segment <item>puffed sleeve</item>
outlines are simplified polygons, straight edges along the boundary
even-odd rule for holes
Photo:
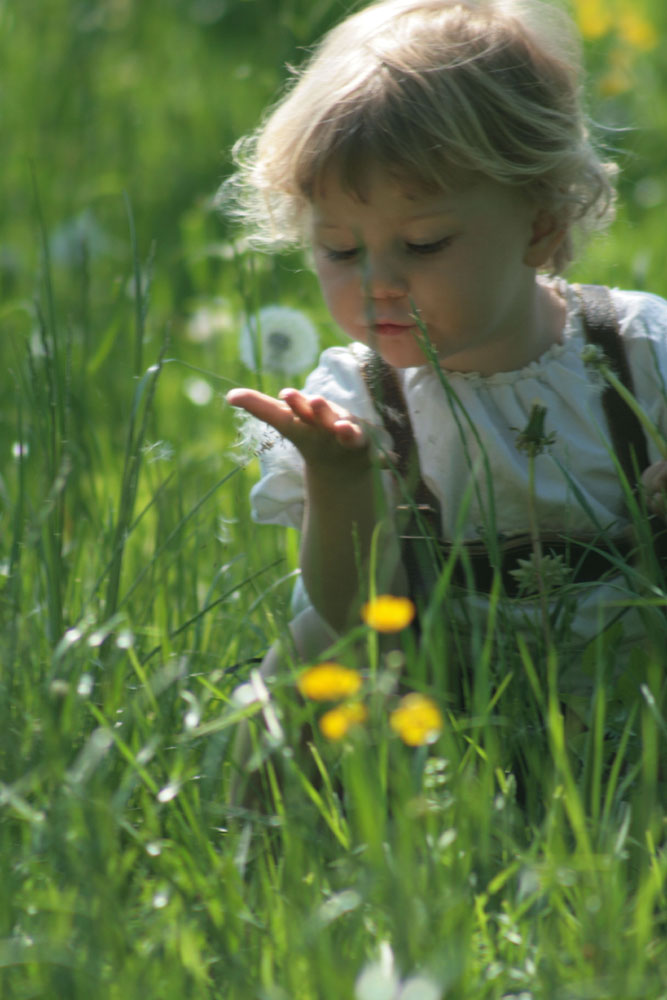
[[[256,522],[301,528],[305,501],[304,464],[298,449],[278,435],[267,439],[260,455],[261,478],[250,492],[251,515]],[[381,447],[391,447],[391,442],[372,403],[359,366],[365,355],[362,345],[353,344],[348,347],[329,348],[322,353],[318,366],[306,379],[304,390],[308,395],[320,395],[343,407],[372,428]]]
[[[651,421],[663,435],[667,437],[667,301],[659,296],[642,292],[613,291],[614,300],[619,316],[620,328],[633,378],[635,396]],[[647,439],[651,461],[655,461],[662,457],[652,439]]]

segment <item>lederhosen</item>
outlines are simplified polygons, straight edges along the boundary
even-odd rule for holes
[[[398,516],[404,563],[412,596],[420,601],[428,597],[426,579],[434,580],[434,569],[442,568],[453,556],[456,560],[450,580],[453,584],[489,594],[496,574],[500,573],[507,596],[519,596],[521,586],[512,571],[519,568],[521,560],[530,560],[534,543],[529,535],[499,538],[493,547],[483,542],[466,542],[455,547],[441,538],[440,504],[421,477],[417,449],[405,400],[394,369],[375,353],[362,367],[362,373],[375,405],[392,440],[395,459],[394,468],[411,501],[399,505]],[[611,539],[590,537],[582,540],[553,533],[539,537],[543,555],[559,556],[570,569],[569,582],[589,582],[601,579],[613,569],[611,560],[632,562],[638,554],[638,541],[631,531]],[[633,392],[633,382],[609,289],[603,286],[579,285],[587,341],[602,349],[610,366],[628,390]],[[646,439],[638,418],[619,394],[607,383],[602,394],[602,404],[618,462],[630,485],[635,486],[649,461]],[[651,515],[649,537],[657,548],[660,561],[667,555],[665,522]]]

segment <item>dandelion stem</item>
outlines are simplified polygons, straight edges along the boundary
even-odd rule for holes
[[[543,553],[539,530],[539,526],[535,504],[535,454],[531,452],[528,456],[529,487],[528,494],[528,509],[531,543],[535,567],[541,615],[542,631],[545,644],[545,652],[549,649],[551,640],[547,594],[543,572]]]

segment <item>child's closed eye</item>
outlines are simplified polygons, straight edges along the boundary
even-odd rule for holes
[[[405,249],[409,254],[420,255],[429,255],[434,254],[448,247],[453,242],[454,236],[447,236],[437,240],[421,243],[407,241],[403,244]],[[334,261],[351,261],[355,259],[359,256],[363,249],[359,247],[352,247],[339,249],[330,247],[323,246],[322,249],[327,258]]]
[[[454,236],[447,236],[437,240],[424,243],[414,243],[410,242],[406,243],[406,247],[409,252],[415,254],[427,255],[436,253],[444,249],[450,245]]]
[[[344,249],[337,249],[329,247],[322,247],[323,252],[328,259],[335,261],[346,261],[355,259],[359,252],[359,248],[355,247]]]

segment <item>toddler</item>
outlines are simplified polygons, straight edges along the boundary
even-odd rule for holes
[[[646,635],[646,622],[627,600],[636,573],[637,539],[630,520],[654,520],[667,479],[658,433],[649,434],[623,397],[624,382],[658,432],[667,435],[667,302],[651,294],[573,286],[560,276],[572,258],[576,234],[603,225],[612,214],[614,168],[595,153],[580,102],[578,47],[567,17],[553,7],[496,0],[383,0],[351,15],[327,35],[257,133],[237,146],[238,169],[222,196],[264,247],[309,246],[327,308],[351,344],[326,350],[302,390],[286,387],[276,399],[249,389],[234,389],[226,398],[278,432],[275,444],[262,454],[263,476],[250,495],[255,520],[298,527],[303,532],[293,634],[299,656],[313,658],[357,618],[372,546],[377,548],[380,591],[413,596],[422,612],[433,599],[438,573],[450,573],[445,612],[470,630],[501,596],[510,632],[533,628],[546,639],[565,621],[567,638],[558,648],[580,650],[619,617],[627,646]],[[275,670],[280,651],[271,651],[265,669]],[[609,388],[603,371],[615,370],[617,388]]]

